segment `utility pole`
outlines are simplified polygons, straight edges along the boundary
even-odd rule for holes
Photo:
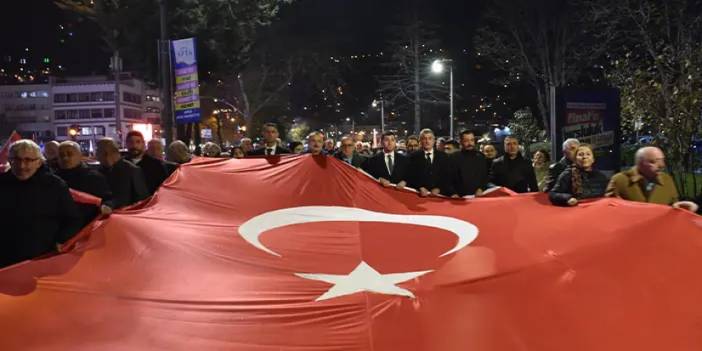
[[[173,123],[171,83],[170,40],[168,39],[167,14],[167,0],[159,0],[160,14],[160,24],[159,57],[159,64],[161,71],[160,87],[162,104],[161,119],[162,138],[165,139],[166,145],[169,145],[174,139],[173,131],[174,129]]]

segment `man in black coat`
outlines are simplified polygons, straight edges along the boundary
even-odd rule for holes
[[[103,200],[100,207],[90,204],[77,204],[83,219],[83,227],[99,215],[109,215],[112,211],[112,195],[106,177],[96,170],[90,168],[82,162],[80,146],[76,142],[70,141],[65,141],[60,144],[58,162],[59,168],[55,174],[65,181],[69,188],[95,196]]]
[[[544,191],[548,192],[553,189],[561,173],[571,166],[575,160],[575,154],[580,142],[576,138],[571,138],[564,141],[562,145],[563,157],[557,162],[550,165],[549,168],[546,180],[546,186]]]
[[[407,175],[407,185],[417,190],[423,197],[431,194],[436,195],[441,194],[447,196],[458,196],[453,186],[455,175],[455,171],[452,163],[448,155],[441,151],[434,149],[435,139],[433,131],[429,129],[423,129],[420,133],[420,150],[410,154]]]
[[[506,187],[518,193],[535,192],[539,191],[536,180],[536,177],[531,162],[522,157],[519,148],[519,142],[517,138],[512,136],[507,136],[504,141],[505,155],[501,156],[494,160],[491,170],[490,180],[494,185]]]
[[[388,131],[382,134],[382,140],[383,150],[372,157],[367,159],[362,167],[364,171],[380,181],[381,185],[388,186],[395,183],[399,188],[403,188],[406,184],[406,174],[409,161],[407,157],[396,151],[396,136],[392,131]]]
[[[286,154],[290,153],[290,151],[278,145],[279,132],[275,123],[265,123],[262,130],[262,134],[264,141],[263,147],[253,150],[248,153],[248,156],[270,156],[277,155]]]
[[[121,158],[119,151],[118,146],[114,140],[110,138],[103,138],[97,142],[97,158],[101,165],[100,172],[106,177],[112,193],[114,208],[116,209],[133,204],[148,197],[149,195],[142,171],[139,167]]]
[[[127,156],[125,158],[132,163],[140,167],[143,173],[149,195],[152,195],[169,175],[166,166],[163,161],[152,157],[146,153],[146,145],[142,133],[138,131],[130,131],[126,137],[126,144],[128,152]]]
[[[11,171],[0,174],[0,222],[2,226],[0,230],[0,268],[9,265],[55,251],[58,244],[63,243],[69,239],[81,229],[81,217],[65,183],[42,166],[43,158],[39,146],[30,140],[19,140],[10,147],[9,156]]]
[[[474,132],[466,130],[460,133],[460,137],[461,151],[455,153],[451,155],[457,172],[455,188],[460,196],[473,195],[480,196],[487,186],[489,173],[486,160],[483,154],[476,149],[476,141]]]
[[[341,145],[339,150],[334,156],[334,157],[347,163],[357,168],[361,168],[367,159],[356,152],[354,142],[352,137],[348,135],[342,137],[341,141]]]

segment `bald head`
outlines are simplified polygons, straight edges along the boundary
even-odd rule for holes
[[[50,161],[53,160],[57,159],[59,154],[59,143],[56,141],[50,141],[44,145],[44,155],[46,159]]]
[[[636,152],[635,157],[636,166],[639,173],[648,179],[651,180],[655,179],[658,175],[664,171],[665,167],[665,155],[659,148],[650,146],[641,148]]]
[[[115,163],[121,158],[119,151],[119,147],[115,140],[111,138],[103,138],[97,142],[97,150],[96,155],[98,160],[102,166],[107,167],[111,167]]]

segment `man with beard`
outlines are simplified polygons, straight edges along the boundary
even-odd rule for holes
[[[414,135],[409,135],[411,136],[407,137],[406,144],[407,155],[409,155],[419,150],[420,148],[419,139],[418,137]]]
[[[460,137],[461,151],[454,153],[452,157],[457,172],[456,189],[460,196],[473,195],[479,196],[482,195],[482,191],[486,189],[488,181],[488,167],[485,157],[476,148],[476,141],[474,132],[466,130],[461,132]]]
[[[56,250],[57,244],[64,243],[81,229],[81,217],[65,182],[50,172],[46,167],[42,167],[44,159],[40,149],[33,141],[24,139],[14,142],[9,149],[10,171],[0,175],[0,222],[3,226],[0,230],[0,267],[6,266],[39,256]]]
[[[90,168],[82,162],[80,146],[76,142],[70,141],[64,141],[59,146],[58,169],[55,174],[65,181],[70,188],[79,191],[95,196],[103,200],[99,209],[95,206],[91,204],[77,204],[83,218],[83,226],[92,221],[98,214],[107,215],[111,213],[113,205],[111,202],[112,195],[109,186],[105,177],[96,170]]]
[[[129,161],[141,168],[147,185],[148,195],[152,195],[158,188],[161,184],[168,176],[168,172],[165,165],[161,160],[154,158],[146,153],[146,147],[143,135],[138,131],[130,131],[126,137],[126,143],[128,154],[125,158]]]

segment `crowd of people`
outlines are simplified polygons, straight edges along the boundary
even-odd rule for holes
[[[437,140],[431,129],[424,129],[416,136],[409,136],[399,144],[395,134],[388,132],[382,133],[380,149],[374,151],[350,135],[342,137],[338,144],[317,131],[310,133],[305,144],[294,142],[284,148],[276,124],[268,123],[263,126],[262,142],[257,148],[248,137],[241,140],[241,144],[224,153],[218,144],[208,143],[202,147],[202,157],[265,157],[295,153],[334,157],[369,174],[386,187],[417,189],[419,196],[480,197],[492,187],[504,187],[518,193],[546,192],[554,206],[575,206],[582,200],[607,196],[614,196],[633,201],[661,204],[696,212],[699,207],[693,202],[680,200],[674,181],[665,171],[665,156],[660,149],[650,146],[639,149],[635,156],[635,166],[609,178],[597,169],[593,148],[574,139],[567,139],[562,146],[563,157],[552,165],[547,150],[537,150],[530,160],[525,156],[517,138],[509,135],[504,140],[504,153],[499,156],[493,144],[478,145],[475,131],[463,131],[457,140]],[[11,144],[9,150],[9,170],[0,174],[0,193],[4,195],[0,205],[0,219],[5,226],[0,241],[0,267],[51,253],[98,216],[109,216],[113,210],[134,204],[151,196],[180,165],[189,162],[192,157],[189,147],[181,141],[173,141],[164,152],[162,141],[155,139],[146,143],[141,132],[131,131],[125,138],[126,152],[120,152],[119,144],[109,137],[98,140],[96,156],[99,167],[91,167],[86,163],[78,143],[71,141],[46,143],[43,151],[34,141],[23,139]],[[72,198],[69,188],[91,195],[101,200],[100,206],[77,203]]]

